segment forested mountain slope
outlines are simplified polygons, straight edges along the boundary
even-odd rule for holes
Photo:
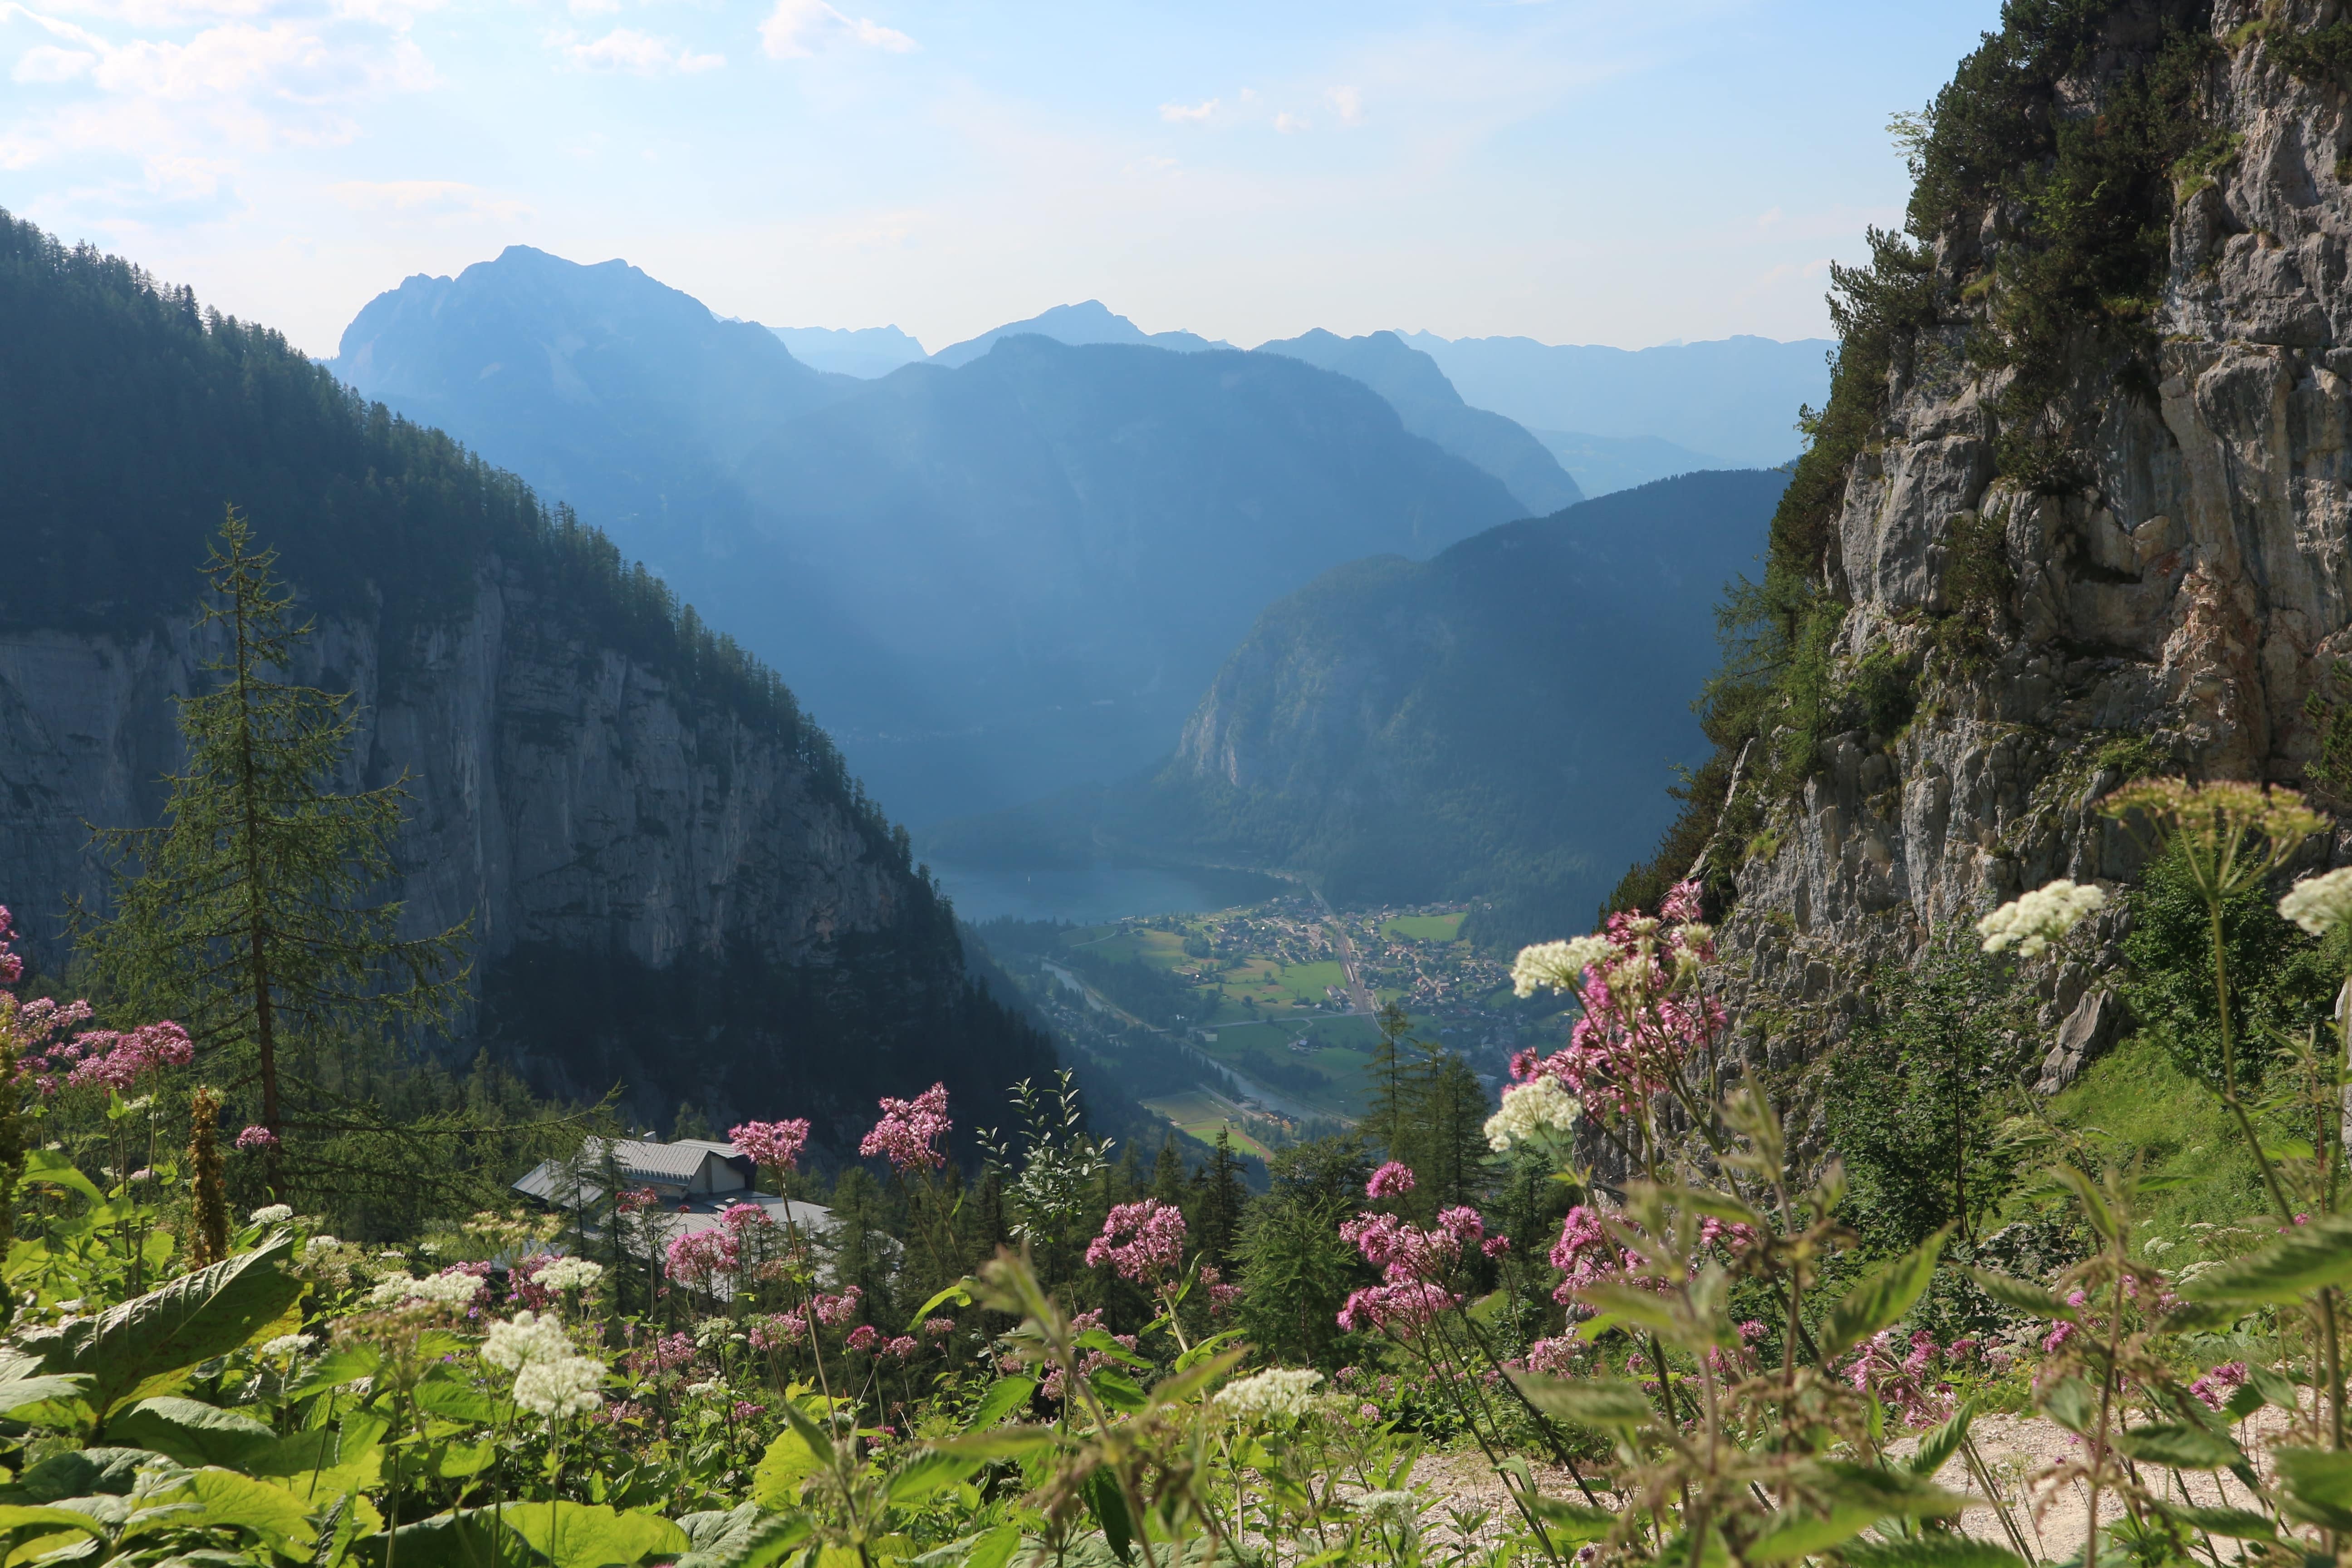
[[[870,1119],[874,1096],[943,1079],[967,1100],[995,1101],[1007,1082],[1051,1066],[1051,1045],[968,982],[950,914],[910,863],[908,847],[782,682],[590,531],[452,440],[364,402],[267,330],[219,317],[116,258],[61,247],[27,224],[0,220],[0,890],[45,964],[61,966],[66,900],[103,896],[89,828],[151,821],[178,753],[173,699],[196,689],[206,653],[188,634],[205,542],[230,500],[246,510],[320,626],[306,679],[355,694],[362,714],[352,785],[407,778],[412,802],[398,847],[407,924],[426,932],[472,918],[478,1014],[454,1050],[488,1045],[518,1059],[544,1086],[595,1096],[620,1079],[633,1116],[663,1121],[680,1098],[717,1117],[812,1113],[841,1131]]]
[[[892,812],[919,821],[1009,803],[1135,770],[1160,753],[1192,699],[1264,605],[1338,563],[1385,550],[1423,555],[1526,509],[1492,476],[1406,431],[1388,404],[1357,381],[1276,357],[1131,343],[1065,344],[1033,333],[997,337],[968,363],[911,364],[873,382],[808,372],[761,330],[712,321],[698,304],[616,263],[591,268],[513,251],[449,280],[413,279],[355,321],[335,368],[398,409],[447,411],[451,432],[605,528],[757,655],[783,669]],[[724,437],[671,438],[707,416],[693,366],[765,364],[761,396],[713,426]],[[612,320],[636,323],[601,357],[568,345],[607,342]],[[594,445],[593,464],[579,460],[575,426]]]

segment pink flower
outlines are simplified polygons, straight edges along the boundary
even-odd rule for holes
[[[75,1039],[71,1054],[80,1058],[66,1076],[68,1087],[96,1086],[128,1091],[142,1077],[168,1067],[185,1066],[193,1058],[193,1047],[185,1031],[174,1022],[165,1021],[143,1026],[127,1034],[108,1030],[89,1031]]]
[[[1676,988],[1675,978],[1685,960],[1712,962],[1715,951],[1705,927],[1684,924],[1663,926],[1634,910],[1610,916],[1605,934],[1615,950],[1612,959],[1590,967],[1580,998],[1583,1005],[1566,1048],[1545,1058],[1525,1050],[1513,1059],[1511,1075],[1521,1082],[1543,1073],[1557,1077],[1589,1106],[1604,1104],[1623,1111],[1661,1089],[1686,1056],[1709,1043],[1726,1024],[1726,1014],[1717,1001]],[[1669,921],[1684,919],[1674,911],[1698,908],[1697,889],[1685,882],[1670,892],[1665,905]]]
[[[1203,1264],[1199,1270],[1199,1281],[1209,1292],[1211,1315],[1215,1318],[1224,1315],[1240,1299],[1243,1294],[1241,1288],[1224,1283],[1221,1271],[1213,1266]]]
[[[1139,1284],[1149,1284],[1181,1268],[1187,1227],[1181,1210],[1148,1197],[1139,1202],[1115,1205],[1106,1219],[1101,1234],[1090,1242],[1085,1258],[1090,1268],[1109,1263],[1120,1277]]]
[[[1452,1236],[1460,1246],[1466,1247],[1480,1244],[1485,1237],[1483,1219],[1475,1209],[1465,1206],[1456,1206],[1442,1211],[1437,1217],[1439,1226]]]
[[[2218,1409],[2226,1402],[2230,1393],[2245,1383],[2249,1371],[2248,1364],[2240,1360],[2216,1365],[2191,1384],[2189,1392],[2210,1408]]]
[[[780,1173],[796,1169],[797,1158],[808,1141],[812,1124],[806,1118],[773,1122],[749,1121],[730,1129],[729,1139],[761,1168]]]
[[[856,1315],[862,1298],[862,1288],[853,1284],[839,1295],[816,1295],[813,1304],[818,1321],[824,1326],[837,1327],[848,1321]]]
[[[670,1276],[698,1285],[707,1290],[714,1289],[717,1275],[735,1273],[740,1262],[736,1237],[724,1230],[714,1228],[684,1234],[672,1239],[667,1250],[667,1268]]]
[[[951,1333],[955,1326],[953,1320],[944,1317],[934,1317],[923,1321],[922,1329],[927,1337],[940,1338]]]
[[[1356,1246],[1366,1261],[1381,1269],[1390,1283],[1442,1279],[1458,1261],[1462,1242],[1450,1229],[1423,1230],[1391,1214],[1362,1213],[1340,1227],[1340,1237]]]
[[[1480,1245],[1481,1253],[1491,1258],[1497,1258],[1510,1252],[1512,1242],[1510,1237],[1499,1233],[1487,1237]]]
[[[806,1333],[806,1321],[795,1311],[752,1319],[747,1329],[747,1340],[753,1349],[767,1352],[776,1351],[798,1342]]]
[[[1391,1159],[1373,1173],[1367,1185],[1368,1195],[1375,1199],[1391,1198],[1411,1193],[1415,1189],[1416,1180],[1411,1167]]]
[[[15,935],[11,915],[6,906],[0,906],[0,984],[12,984],[20,979],[23,972],[22,960],[9,950],[11,938]]]
[[[860,1324],[848,1334],[845,1342],[849,1349],[861,1352],[869,1351],[880,1337],[877,1330],[872,1324]]]
[[[1592,1348],[1588,1342],[1580,1341],[1571,1336],[1536,1340],[1528,1348],[1526,1363],[1530,1370],[1556,1376],[1576,1375],[1585,1370],[1584,1363]]]
[[[945,1156],[933,1146],[933,1141],[951,1129],[952,1123],[946,1115],[947,1095],[943,1083],[936,1083],[911,1102],[883,1096],[878,1101],[884,1116],[860,1143],[860,1155],[886,1157],[901,1173],[916,1168],[935,1169],[945,1164]]]
[[[659,1200],[658,1194],[648,1186],[623,1190],[616,1195],[615,1205],[622,1214],[638,1214],[655,1205]]]
[[[731,1405],[730,1415],[732,1421],[739,1424],[750,1422],[764,1413],[765,1405],[755,1402],[739,1400]]]
[[[720,1214],[721,1222],[738,1234],[753,1227],[772,1227],[773,1222],[761,1205],[746,1202],[739,1202],[730,1205]]]
[[[902,1361],[911,1358],[919,1350],[918,1341],[911,1336],[902,1335],[892,1339],[885,1348],[887,1354]]]
[[[1339,1326],[1350,1331],[1384,1331],[1393,1328],[1412,1332],[1429,1326],[1444,1310],[1459,1304],[1460,1298],[1425,1281],[1408,1281],[1360,1289],[1352,1293],[1338,1316]]]
[[[259,1125],[247,1125],[234,1139],[234,1147],[239,1151],[251,1152],[273,1149],[279,1147],[279,1140],[269,1129]]]

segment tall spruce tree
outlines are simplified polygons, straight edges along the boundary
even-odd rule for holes
[[[1235,1244],[1249,1196],[1242,1177],[1243,1163],[1234,1151],[1229,1129],[1220,1126],[1210,1160],[1201,1172],[1202,1193],[1197,1202],[1200,1212],[1199,1226],[1202,1254],[1220,1268],[1232,1267]]]
[[[193,630],[219,643],[203,668],[219,681],[214,690],[179,700],[178,724],[187,750],[183,771],[167,777],[169,794],[160,826],[94,833],[112,876],[110,911],[101,918],[76,910],[78,944],[127,1015],[173,1017],[188,1029],[206,1077],[248,1105],[261,1129],[269,1191],[280,1196],[310,1155],[371,1129],[358,1098],[392,1049],[443,1028],[462,994],[467,925],[421,939],[398,936],[402,903],[384,895],[395,871],[393,850],[406,796],[401,782],[373,790],[341,791],[359,712],[352,698],[296,683],[292,670],[315,626],[295,617],[293,595],[272,575],[277,552],[257,546],[247,521],[232,505],[204,565],[211,597]]]

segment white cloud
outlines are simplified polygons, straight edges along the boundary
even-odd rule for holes
[[[19,59],[12,73],[13,79],[22,83],[58,83],[74,79],[87,74],[98,61],[98,55],[89,50],[66,49],[43,44],[28,49]]]
[[[909,52],[919,46],[906,34],[868,18],[853,18],[824,0],[780,0],[760,29],[766,53],[777,59],[805,58],[837,43],[848,43],[894,53]]]
[[[1352,86],[1336,86],[1326,90],[1325,97],[1337,112],[1341,123],[1351,126],[1360,123],[1362,119],[1361,91],[1359,88]]]
[[[1204,123],[1214,116],[1220,106],[1220,99],[1211,98],[1197,105],[1190,106],[1171,102],[1160,105],[1159,112],[1161,121],[1172,123]]]
[[[616,13],[620,8],[619,0],[569,0],[569,8],[573,16],[587,16]]]
[[[530,209],[519,200],[495,195],[469,183],[452,181],[404,180],[378,182],[341,182],[330,186],[328,191],[339,203],[356,211],[395,211],[444,218],[482,217],[509,223],[530,215]]]
[[[724,57],[717,54],[698,54],[673,40],[623,26],[588,43],[573,42],[567,34],[557,41],[564,57],[577,68],[625,71],[643,76],[698,72],[724,66]]]
[[[1311,123],[1304,118],[1286,111],[1282,111],[1276,114],[1273,123],[1276,132],[1286,134],[1301,132],[1311,129]]]

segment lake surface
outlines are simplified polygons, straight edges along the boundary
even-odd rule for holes
[[[1007,916],[1030,921],[1062,920],[1083,925],[1142,915],[1202,912],[1265,900],[1288,886],[1278,879],[1245,872],[1215,870],[1179,870],[1099,863],[1082,870],[1061,868],[1030,870],[966,868],[933,861],[930,868],[964,921],[978,922]]]

